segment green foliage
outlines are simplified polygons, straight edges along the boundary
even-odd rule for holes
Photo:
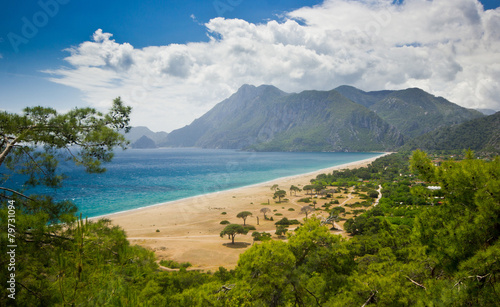
[[[252,233],[253,240],[256,241],[266,241],[271,240],[271,234],[266,232],[260,232],[256,231]]]
[[[248,211],[242,211],[237,214],[237,218],[242,218],[244,222],[244,227],[246,224],[246,220],[248,216],[252,216],[252,213]]]
[[[230,224],[231,223],[227,220],[224,220],[219,223],[222,225]]]
[[[496,154],[500,153],[500,142],[497,136],[500,134],[500,112],[493,115],[476,119],[457,125],[436,130],[415,138],[411,140],[404,146],[405,150],[414,150],[418,148],[430,151],[459,151],[468,148],[476,151],[491,152]]]
[[[286,191],[278,189],[275,193],[274,192],[273,199],[274,199],[278,198],[278,202],[281,202],[281,198],[285,197],[286,195]]]
[[[173,260],[161,260],[160,263],[162,266],[174,269],[187,268],[192,266],[192,264],[188,262],[180,263],[177,262]]]
[[[291,220],[289,220],[289,219],[285,217],[275,223],[275,225],[282,225],[284,226],[297,225],[301,223],[295,219]]]
[[[275,234],[280,237],[284,237],[286,235],[287,231],[288,231],[287,226],[283,225],[276,225],[276,230]]]
[[[234,244],[234,239],[237,234],[241,234],[246,235],[248,232],[248,230],[242,226],[237,224],[229,224],[221,231],[220,236],[221,237],[226,236],[226,235],[232,240],[232,244]]]
[[[244,226],[244,228],[247,232],[252,230],[256,230],[255,226],[251,225],[248,225]]]

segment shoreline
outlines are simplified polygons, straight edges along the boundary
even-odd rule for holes
[[[320,174],[351,167],[353,165],[365,163],[370,163],[379,158],[394,153],[392,152],[381,152],[379,156],[374,157],[352,162],[346,163],[317,170],[305,173],[281,177],[280,177],[262,182],[239,187],[213,192],[191,196],[179,199],[148,205],[142,207],[106,214],[100,215],[93,217],[88,217],[87,220],[96,220],[106,218],[110,218],[117,215],[132,213],[138,211],[145,210],[156,207],[161,206],[167,206],[179,202],[188,201],[192,200],[196,198],[207,197],[221,193],[235,191],[242,189],[250,188],[265,185],[279,181],[295,179],[294,178],[298,177],[309,176],[313,176],[315,177]]]
[[[295,185],[299,187],[310,184],[310,180],[323,173],[330,173],[335,170],[350,169],[365,167],[375,160],[390,153],[386,152],[374,157],[330,167],[302,174],[283,177],[247,186],[185,198],[168,202],[91,218],[88,220],[96,220],[102,218],[110,219],[112,225],[121,227],[125,232],[130,243],[152,250],[158,260],[167,259],[179,262],[190,262],[195,270],[216,270],[221,266],[230,269],[236,267],[240,254],[253,244],[252,230],[246,235],[238,235],[235,240],[236,245],[230,244],[226,236],[220,238],[220,232],[226,227],[220,222],[225,220],[233,224],[243,224],[242,219],[236,217],[240,211],[249,211],[253,214],[246,219],[246,224],[256,227],[256,231],[274,234],[276,227],[274,223],[283,217],[302,221],[305,216],[301,214],[301,208],[306,204],[299,202],[299,198],[310,197],[303,192],[288,196],[288,190],[291,185]],[[270,189],[273,184],[278,184],[280,188],[286,190],[289,200],[278,203],[273,199],[274,191]],[[273,216],[275,220],[264,219],[260,210],[265,207],[272,209],[268,216]],[[318,207],[323,202],[318,199]]]

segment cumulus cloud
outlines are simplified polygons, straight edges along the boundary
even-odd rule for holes
[[[393,0],[326,0],[320,5],[289,11],[282,19],[256,24],[239,19],[214,18],[204,25],[210,38],[208,42],[154,46],[138,49],[127,43],[119,43],[112,39],[112,34],[97,30],[92,39],[68,50],[70,54],[66,59],[71,67],[45,72],[52,74],[52,81],[80,89],[89,102],[97,106],[104,106],[118,95],[134,107],[133,125],[148,125],[153,129],[170,131],[188,124],[235,91],[243,84],[271,84],[289,92],[297,92],[308,89],[329,90],[345,83],[367,90],[396,89],[418,87],[464,106],[500,109],[498,80],[500,76],[500,9],[485,11],[477,0],[407,0],[400,4],[393,4]]]

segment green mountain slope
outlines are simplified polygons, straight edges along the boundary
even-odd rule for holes
[[[262,151],[349,151],[390,150],[402,144],[402,137],[396,129],[385,122],[373,112],[361,105],[353,102],[335,91],[307,91],[297,94],[287,94],[272,86],[264,86],[256,87],[245,85],[236,93],[215,107],[190,125],[172,132],[168,136],[166,146],[192,146],[210,148],[223,148],[250,149]]]
[[[368,108],[369,108],[376,103],[385,98],[390,94],[394,92],[389,90],[377,91],[366,92],[351,86],[343,85],[336,88],[335,90],[340,93],[347,98]]]
[[[406,90],[396,91],[391,93],[381,100],[370,107],[378,115],[390,124],[394,126],[403,134],[408,137],[415,137],[426,133],[441,127],[457,124],[485,116],[477,111],[464,108],[452,103],[441,97],[436,97],[418,88],[411,88]]]
[[[443,128],[423,135],[409,141],[403,148],[410,150],[418,149],[429,150],[451,150],[470,149],[478,151],[484,150],[492,152],[500,152],[500,111],[492,115],[472,120],[455,126]]]

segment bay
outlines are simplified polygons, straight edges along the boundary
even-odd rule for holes
[[[88,174],[71,164],[63,164],[60,170],[68,176],[62,188],[55,190],[45,190],[44,193],[49,193],[58,200],[71,200],[76,204],[84,217],[94,217],[148,206],[189,197],[226,190],[260,183],[283,177],[301,174],[379,156],[382,153],[338,153],[256,152],[246,152],[234,150],[224,150],[185,148],[179,149],[161,148],[159,149],[149,149],[117,151],[113,161],[105,165],[107,172],[100,174]]]

